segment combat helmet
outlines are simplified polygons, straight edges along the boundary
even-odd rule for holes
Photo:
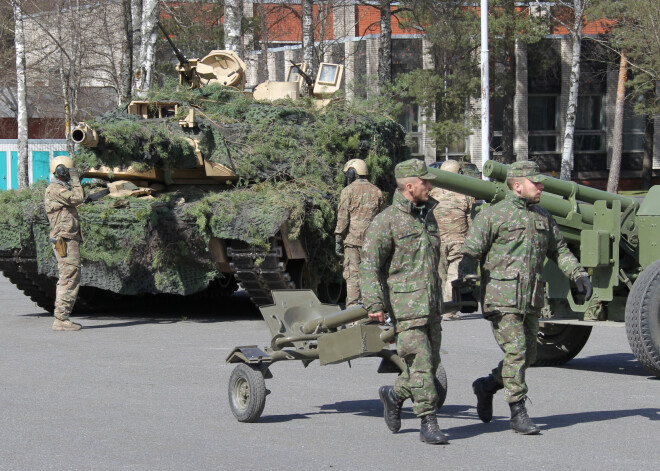
[[[53,174],[57,177],[63,178],[69,175],[69,169],[74,168],[74,163],[72,159],[67,156],[63,155],[55,158],[50,161],[49,169],[51,174]]]
[[[440,167],[441,170],[446,171],[453,173],[462,174],[463,172],[460,164],[458,161],[451,159],[444,161]]]
[[[361,159],[350,159],[345,165],[343,169],[344,173],[347,173],[351,169],[353,169],[357,175],[364,177],[368,175],[368,169],[366,163]]]

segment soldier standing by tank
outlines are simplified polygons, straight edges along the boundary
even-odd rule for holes
[[[344,265],[343,276],[346,281],[347,291],[346,308],[359,304],[361,300],[359,273],[359,268],[363,243],[366,230],[374,216],[379,213],[384,205],[383,195],[380,189],[368,181],[368,169],[366,163],[360,159],[352,159],[347,162],[343,170],[350,184],[341,191],[335,233],[336,242],[335,249],[338,255],[344,255]]]
[[[440,360],[442,294],[438,272],[440,241],[437,224],[432,210],[436,203],[429,195],[433,175],[428,172],[424,161],[412,159],[400,163],[394,168],[398,188],[393,197],[393,204],[375,217],[368,229],[363,248],[360,272],[364,305],[371,319],[383,323],[388,314],[395,324],[397,352],[407,366],[397,378],[394,387],[384,386],[378,390],[384,405],[384,421],[393,433],[401,428],[401,408],[406,399],[414,400],[413,411],[421,420],[420,440],[425,443],[444,444],[448,442],[446,436],[438,427],[436,416],[438,397],[435,381],[435,376]]]
[[[430,196],[438,202],[434,210],[434,214],[438,223],[439,232],[441,239],[441,260],[439,268],[443,291],[443,301],[452,302],[452,282],[458,278],[458,266],[462,258],[461,250],[470,224],[470,213],[475,200],[473,197],[436,187],[430,191]],[[463,174],[459,162],[450,159],[442,163],[439,169],[458,174]],[[443,313],[443,320],[457,320],[461,318],[455,310]]]
[[[58,331],[75,331],[81,329],[81,325],[70,321],[69,316],[73,309],[78,294],[81,268],[80,249],[80,243],[82,239],[77,208],[83,201],[84,195],[77,171],[72,160],[66,156],[60,156],[52,160],[50,164],[50,171],[55,177],[45,191],[45,209],[51,226],[50,237],[58,264],[59,279],[57,284],[54,314],[55,318],[51,329]]]
[[[554,261],[565,275],[574,280],[578,288],[589,299],[593,290],[588,275],[568,248],[552,216],[538,204],[542,193],[544,176],[540,173],[537,163],[522,160],[510,166],[507,175],[507,184],[510,189],[504,200],[480,212],[469,231],[463,247],[463,260],[459,269],[461,275],[476,274],[477,263],[481,262],[481,297],[484,317],[491,322],[496,340],[504,353],[504,358],[489,376],[477,379],[473,384],[473,390],[477,397],[477,414],[484,423],[492,420],[492,401],[494,393],[500,389],[505,388],[505,399],[511,410],[511,429],[520,434],[537,434],[540,430],[528,416],[525,403],[528,390],[525,380],[525,371],[535,361],[540,312],[544,302],[544,281],[541,276],[545,257]]]

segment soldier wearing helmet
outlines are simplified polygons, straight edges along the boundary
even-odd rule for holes
[[[344,267],[343,276],[346,281],[347,289],[346,307],[358,304],[361,299],[359,276],[358,269],[361,257],[360,253],[363,243],[366,230],[374,216],[382,210],[384,205],[384,199],[381,191],[367,180],[368,172],[366,163],[360,159],[352,159],[347,162],[343,170],[350,184],[341,191],[335,233],[337,254],[344,257]]]
[[[80,251],[80,243],[82,239],[77,208],[83,201],[84,195],[77,170],[74,166],[72,159],[67,156],[60,156],[53,159],[50,163],[50,171],[54,178],[45,191],[45,208],[51,227],[50,238],[58,264],[59,279],[57,284],[54,314],[55,318],[52,329],[58,331],[73,331],[81,329],[81,325],[70,321],[69,317],[75,303],[79,288],[81,266]]]
[[[438,201],[438,205],[434,208],[434,213],[437,220],[442,243],[441,248],[441,261],[439,265],[439,272],[443,289],[443,300],[449,303],[452,299],[452,282],[458,278],[458,266],[462,258],[461,251],[469,226],[471,209],[475,198],[439,188],[433,188],[430,193],[431,197]],[[459,161],[449,159],[442,163],[440,169],[449,172],[463,174]],[[456,310],[443,314],[443,320],[456,320],[461,319]]]

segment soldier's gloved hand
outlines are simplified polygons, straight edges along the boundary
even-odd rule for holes
[[[577,288],[580,293],[585,293],[585,301],[587,301],[591,298],[593,290],[592,284],[588,275],[583,275],[578,277],[575,281]]]
[[[79,184],[80,182],[78,169],[74,167],[73,167],[69,169],[69,173],[71,180],[72,184]]]
[[[343,256],[344,252],[343,239],[340,235],[336,235],[335,240],[335,252],[339,257]]]

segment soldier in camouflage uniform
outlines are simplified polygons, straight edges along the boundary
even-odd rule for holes
[[[481,262],[481,295],[484,317],[491,322],[496,340],[504,353],[504,358],[488,377],[479,378],[472,385],[477,398],[477,413],[483,423],[492,420],[492,397],[497,390],[505,388],[505,401],[509,403],[511,411],[511,427],[516,432],[524,434],[537,434],[540,430],[527,415],[525,401],[528,390],[525,380],[525,370],[535,361],[540,311],[543,306],[545,282],[541,277],[545,258],[553,260],[565,275],[574,280],[580,291],[586,291],[586,298],[590,299],[592,288],[588,275],[568,248],[552,216],[538,204],[543,188],[544,178],[535,162],[521,161],[510,165],[507,176],[507,184],[510,189],[504,200],[480,212],[469,231],[463,247],[463,260],[459,269],[461,275],[476,274],[477,263]]]
[[[45,194],[45,209],[51,226],[50,237],[58,264],[59,279],[57,284],[54,314],[55,318],[52,329],[58,331],[73,331],[81,329],[81,325],[70,321],[69,317],[75,303],[79,288],[81,264],[80,253],[80,244],[82,240],[77,206],[83,202],[84,195],[77,172],[71,159],[65,156],[60,156],[51,161],[50,170],[55,178],[47,188]]]
[[[394,387],[386,386],[380,388],[379,394],[384,404],[384,418],[389,429],[393,432],[399,431],[401,424],[400,414],[404,400],[411,398],[414,402],[413,411],[421,420],[420,440],[434,444],[447,444],[447,437],[438,427],[436,416],[438,396],[435,384],[435,374],[440,363],[441,323],[441,311],[442,297],[438,271],[440,252],[440,240],[437,224],[432,209],[438,203],[428,196],[431,186],[429,180],[433,178],[423,161],[412,159],[398,164],[395,169],[397,186],[392,205],[376,216],[368,228],[363,248],[360,272],[364,305],[371,319],[384,323],[387,313],[395,323],[397,352],[408,367],[397,378]]]
[[[443,293],[443,301],[452,302],[452,282],[458,278],[458,266],[462,258],[461,250],[471,221],[470,212],[476,198],[436,187],[431,190],[429,195],[439,203],[433,210],[437,221],[442,244],[441,261],[439,265],[439,272],[442,283]],[[440,165],[440,170],[463,174],[460,165],[456,160],[447,160]],[[461,318],[455,310],[443,313],[443,320],[457,320]]]
[[[367,180],[368,170],[365,162],[360,159],[352,159],[346,163],[344,169],[350,184],[341,191],[335,233],[337,254],[344,257],[344,267],[343,276],[346,281],[347,292],[346,303],[346,308],[359,304],[361,299],[359,276],[360,255],[367,227],[376,214],[380,212],[384,205],[384,199],[381,191]]]

